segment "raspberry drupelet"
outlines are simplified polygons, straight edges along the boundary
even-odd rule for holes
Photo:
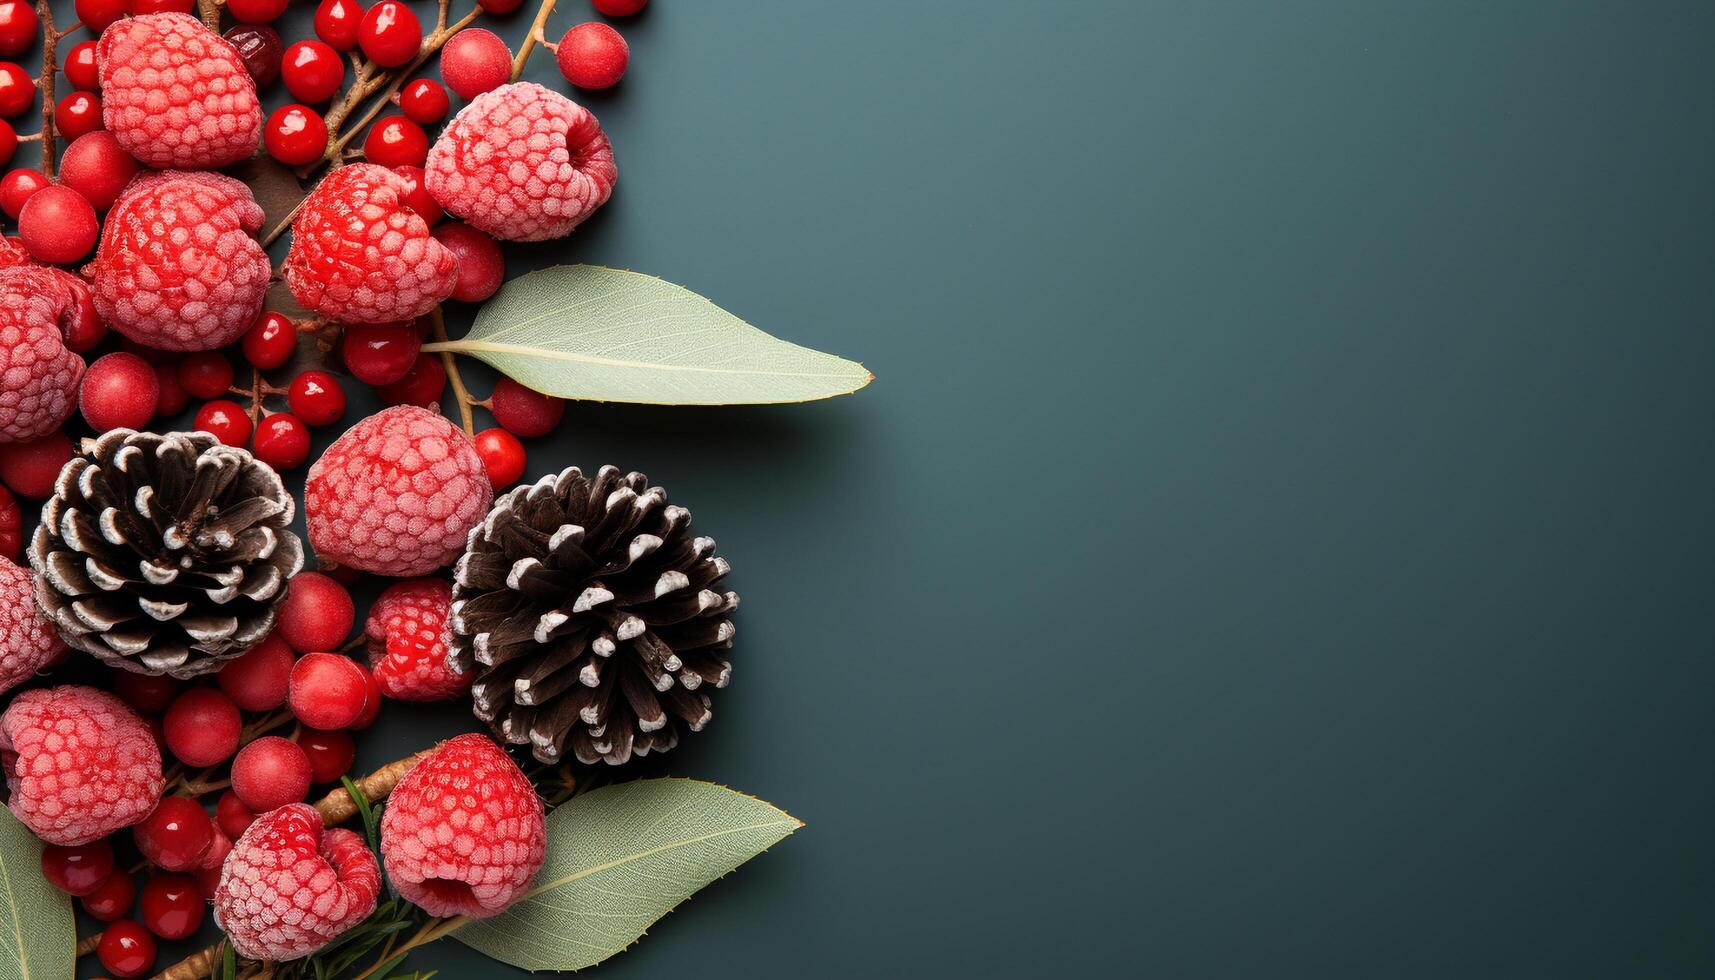
[[[263,116],[254,81],[234,45],[208,29],[197,17],[180,13],[155,13],[118,20],[103,31],[97,47],[104,124],[125,150],[150,167],[216,168],[252,157],[261,141]]]

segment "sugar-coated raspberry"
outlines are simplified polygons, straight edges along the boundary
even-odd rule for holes
[[[590,89],[605,89],[617,84],[624,75],[629,59],[629,48],[622,35],[606,24],[594,21],[576,25],[569,29],[555,48],[555,56],[562,75],[575,86]]]
[[[240,750],[232,764],[232,789],[241,803],[254,813],[261,814],[287,804],[302,801],[310,786],[311,770],[306,754],[298,745],[282,737],[269,735],[255,739]]]
[[[373,164],[352,164],[335,170],[306,198],[293,225],[293,238],[285,264],[285,277],[295,299],[305,307],[345,323],[379,323],[412,319],[429,312],[451,293],[456,281],[456,261],[452,253],[430,236],[427,222],[406,204],[407,183],[399,174]]]
[[[264,213],[242,181],[208,172],[163,171],[141,174],[124,190],[107,217],[95,259],[85,271],[92,277],[96,310],[120,333],[138,343],[166,351],[209,351],[235,342],[253,325],[262,306],[272,270],[267,254],[252,236],[263,224]]]
[[[508,754],[485,735],[470,734],[454,737],[417,765],[398,783],[382,815],[381,848],[388,877],[403,897],[435,916],[467,915],[476,918],[489,918],[505,910],[524,894],[545,858],[546,837],[543,805],[533,787]]]
[[[452,589],[447,581],[435,578],[417,578],[398,582],[381,593],[369,611],[365,627],[371,671],[384,696],[404,701],[432,701],[454,698],[468,691],[474,676],[450,669],[447,658],[449,645],[447,621]]]
[[[450,563],[464,548],[470,530],[486,515],[492,503],[493,491],[471,440],[447,419],[417,406],[395,406],[361,420],[337,440],[310,469],[305,492],[305,514],[312,545],[322,557],[369,573],[404,577],[424,575]]]
[[[248,652],[222,666],[216,677],[217,685],[241,709],[254,712],[268,711],[278,707],[286,701],[290,672],[295,660],[292,651],[277,633],[271,633]]]
[[[351,659],[335,653],[310,653],[299,659],[292,670],[289,685],[288,701],[295,717],[310,727],[326,730],[339,730],[351,725],[361,717],[368,703],[368,685],[361,668]]]
[[[289,581],[287,597],[277,615],[276,634],[291,647],[301,653],[336,650],[341,647],[355,624],[355,605],[351,595],[344,585],[324,574],[316,572],[301,572]]]
[[[113,134],[105,130],[98,130],[78,137],[65,150],[59,163],[59,177],[61,182],[84,196],[96,210],[106,210],[114,204],[123,190],[141,168],[138,162],[120,146]]]
[[[154,810],[164,784],[160,752],[147,725],[118,698],[91,687],[70,685],[30,690],[18,695],[0,718],[0,757],[4,757],[12,812],[39,838],[53,844],[74,845],[90,842],[138,822]]]
[[[376,905],[381,883],[379,865],[359,834],[343,829],[324,830],[321,816],[309,805],[295,803],[259,817],[236,843],[225,864],[214,897],[214,916],[241,956],[262,960],[292,960],[311,954],[366,918]]]
[[[164,736],[169,749],[181,762],[193,767],[209,767],[230,758],[238,747],[242,723],[238,706],[221,691],[206,687],[197,687],[184,692],[168,708],[163,719]]]
[[[254,81],[236,49],[195,17],[178,13],[158,13],[119,20],[102,32],[97,51],[105,126],[134,157],[150,167],[217,168],[253,156],[261,140],[263,116]]]
[[[187,871],[200,866],[213,843],[215,830],[212,820],[195,800],[181,796],[168,796],[145,818],[133,828],[133,836],[139,850],[150,863],[168,871]]]
[[[426,171],[427,188],[444,209],[498,239],[518,241],[545,240],[565,236],[610,198],[617,175],[611,144],[593,114],[566,97],[534,83],[512,83],[478,96],[454,117],[430,151]]]
[[[52,663],[66,651],[65,646],[49,620],[41,612],[35,601],[35,575],[27,568],[14,564],[10,557],[0,557],[0,691],[9,690],[28,680]]]
[[[0,443],[28,442],[55,432],[67,421],[76,406],[77,390],[85,369],[84,360],[65,346],[65,328],[76,307],[73,295],[61,278],[47,269],[17,266],[0,269]]]

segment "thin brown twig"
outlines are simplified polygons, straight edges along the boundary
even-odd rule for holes
[[[537,35],[542,32],[549,17],[555,8],[557,0],[544,0],[513,61],[510,79],[515,82],[520,78],[537,41]]]
[[[98,948],[102,934],[98,932],[92,935],[80,939],[76,947],[76,957],[82,957],[88,955],[93,952]]]
[[[392,103],[392,98],[419,67],[443,47],[452,36],[475,21],[483,11],[477,6],[459,20],[448,26],[446,22],[448,2],[443,0],[436,29],[425,40],[419,52],[413,60],[391,75],[387,84],[360,117],[340,135],[330,141],[330,148],[324,156],[324,162],[330,162],[345,155],[345,147],[386,107]]]
[[[55,104],[55,77],[58,71],[57,50],[58,34],[55,28],[52,6],[49,0],[37,0],[37,13],[43,33],[43,68],[39,77],[42,111],[41,144],[42,173],[51,178],[54,174],[57,150],[54,116]]]
[[[468,436],[475,437],[473,407],[474,401],[462,377],[457,365],[455,356],[449,351],[441,350],[440,354],[445,372],[452,386],[460,417],[462,427]],[[441,344],[450,343],[442,308],[438,306],[432,311],[431,320],[434,338]]]

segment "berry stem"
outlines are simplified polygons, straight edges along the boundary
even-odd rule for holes
[[[57,148],[54,118],[55,100],[54,95],[55,79],[58,69],[56,54],[58,34],[55,28],[51,3],[47,0],[38,0],[37,5],[38,16],[43,34],[43,67],[39,79],[42,106],[41,149],[42,172],[51,178],[54,174]]]
[[[330,146],[322,162],[332,162],[342,157],[345,147],[386,107],[391,104],[398,91],[417,69],[444,46],[451,37],[475,21],[481,13],[481,7],[476,7],[449,27],[446,23],[448,0],[442,0],[436,28],[424,41],[421,49],[415,58],[392,75],[379,98],[375,100],[355,123],[345,129],[343,134],[330,138]],[[330,134],[335,132],[333,116],[329,114]]]
[[[454,355],[449,351],[442,350],[440,354],[445,371],[453,389],[459,412],[462,427],[467,435],[474,438],[475,434],[472,407],[475,402],[459,371]],[[431,314],[433,335],[440,344],[449,342],[442,308],[438,305]]]
[[[220,33],[220,24],[221,14],[219,0],[196,0],[200,16],[206,26],[216,34]]]
[[[94,952],[98,948],[102,934],[98,933],[80,939],[76,947],[76,956],[80,958]]]
[[[530,29],[521,44],[518,52],[514,58],[511,73],[511,80],[515,82],[520,78],[535,45],[556,5],[556,0],[543,0]]]

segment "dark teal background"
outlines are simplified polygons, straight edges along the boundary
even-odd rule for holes
[[[1363,978],[1706,977],[1715,971],[1715,660],[1710,368],[1715,367],[1715,6],[1692,2],[850,2],[661,0],[624,25],[634,62],[620,89],[586,99],[614,137],[621,176],[615,200],[567,242],[511,250],[514,271],[565,260],[633,267],[687,285],[778,336],[865,361],[878,380],[856,397],[797,407],[716,410],[577,406],[553,440],[532,445],[531,472],[609,462],[649,472],[722,544],[744,598],[734,679],[709,730],[669,757],[660,770],[723,782],[783,805],[808,827],[673,914],[600,977],[1086,976]],[[452,731],[461,717],[446,708],[393,710],[362,746],[364,763],[382,763]],[[513,976],[453,942],[412,959],[449,977]],[[583,0],[565,0],[554,32],[589,14]]]

